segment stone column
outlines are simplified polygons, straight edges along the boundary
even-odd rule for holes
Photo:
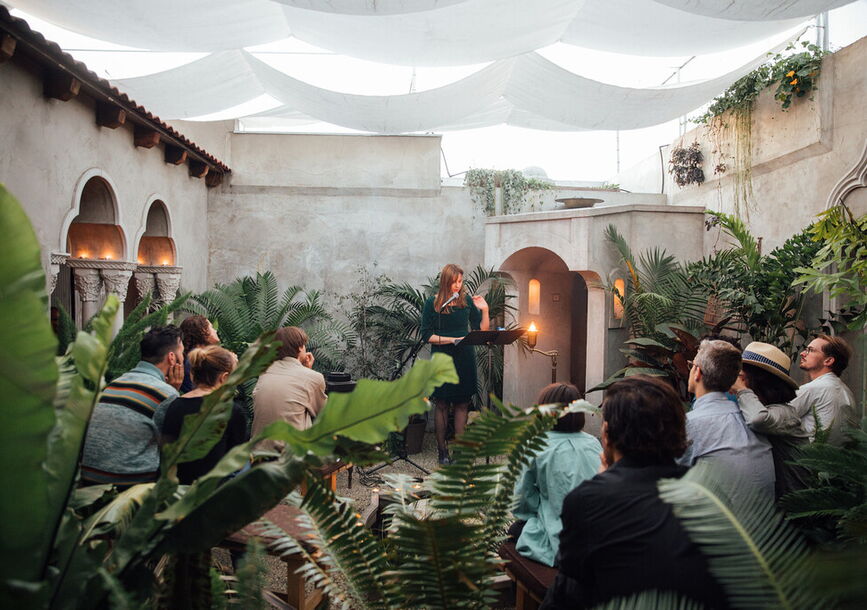
[[[155,275],[157,288],[159,293],[159,298],[158,305],[162,306],[170,303],[176,296],[179,288],[181,276],[181,267],[164,267],[162,266],[157,268]]]
[[[134,274],[134,277],[138,294],[141,299],[144,299],[147,295],[151,295],[154,291],[155,285],[155,276],[153,272],[136,270]],[[154,307],[152,303],[151,308]]]
[[[123,324],[124,316],[124,304],[127,294],[129,282],[133,272],[129,269],[113,268],[111,269],[101,269],[100,274],[104,286],[107,293],[116,295],[120,302],[120,306],[114,320],[113,327],[113,335],[117,334]]]
[[[73,276],[75,289],[82,303],[81,322],[82,326],[98,312],[98,301],[102,286],[99,270],[95,268],[83,267],[73,267]]]
[[[49,271],[46,277],[46,286],[47,294],[50,299],[55,289],[61,265],[65,264],[69,257],[69,253],[51,253],[50,258]]]

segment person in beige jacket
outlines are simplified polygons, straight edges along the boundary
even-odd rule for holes
[[[324,406],[326,400],[324,375],[312,369],[314,357],[306,348],[308,337],[303,329],[294,326],[278,329],[274,338],[282,344],[278,351],[278,357],[260,377],[253,392],[254,404],[252,434],[253,438],[271,423],[282,420],[301,430],[307,429]],[[264,441],[256,447],[261,451],[282,451],[284,443],[277,441]]]

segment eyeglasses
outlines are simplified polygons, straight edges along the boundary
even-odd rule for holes
[[[695,365],[694,361],[690,360],[687,361],[688,369],[689,370],[691,370],[694,366]]]
[[[806,346],[803,350],[803,352],[808,353],[816,353],[821,352],[821,349],[818,349],[811,346]]]

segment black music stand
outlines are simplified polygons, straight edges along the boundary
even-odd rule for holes
[[[517,328],[519,329],[504,330],[472,331],[459,341],[456,345],[486,345],[490,347],[494,345],[508,345],[514,342],[526,333],[526,329]],[[490,349],[488,351],[488,378],[492,379],[492,353]],[[487,406],[490,410],[490,393],[487,394]]]

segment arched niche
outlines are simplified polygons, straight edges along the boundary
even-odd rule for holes
[[[139,265],[158,266],[176,266],[176,250],[174,242],[171,236],[171,225],[168,210],[164,202],[160,199],[154,199],[148,207],[144,225],[144,230],[138,242],[136,258]]]
[[[101,176],[91,176],[82,186],[76,208],[77,213],[72,218],[66,231],[65,247],[71,258],[80,259],[123,260],[125,256],[125,240],[122,228],[117,223],[117,210],[115,194],[109,182]]]

